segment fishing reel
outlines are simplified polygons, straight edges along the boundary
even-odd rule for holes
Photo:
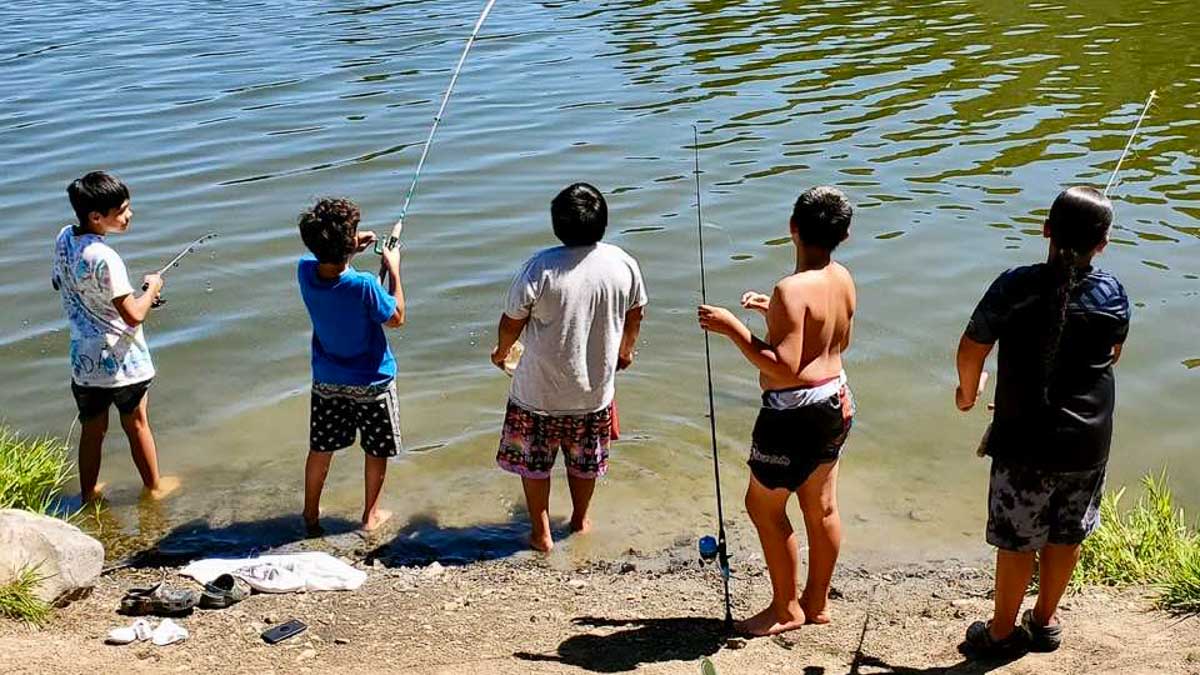
[[[720,542],[714,537],[707,535],[699,539],[698,544],[698,549],[701,564],[716,563],[723,578],[728,579],[731,577],[731,573],[728,554],[724,544]]]
[[[374,254],[381,255],[388,249],[393,249],[399,247],[401,254],[404,252],[405,247],[398,237],[390,236],[377,239],[374,244]]]

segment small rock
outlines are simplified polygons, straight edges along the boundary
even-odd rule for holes
[[[619,572],[621,574],[627,574],[636,571],[636,565],[631,562],[626,562],[621,565]]]
[[[831,599],[839,600],[845,597],[843,592],[840,588],[836,587],[831,587],[827,596]]]
[[[910,519],[916,522],[931,522],[931,516],[927,512],[918,510],[911,510],[908,515]]]
[[[967,599],[957,599],[950,602],[951,606],[958,608],[965,608],[970,606],[973,604],[971,600]]]
[[[568,582],[568,584],[570,587],[578,591],[582,590],[588,586],[588,582],[581,579],[573,579]]]
[[[336,637],[333,642],[337,645],[345,645],[350,644],[350,640],[346,638],[340,637]]]
[[[435,561],[422,570],[421,576],[426,579],[431,579],[439,577],[444,573],[445,569],[439,562]]]
[[[296,660],[299,661],[307,660],[315,657],[317,653],[315,649],[306,649],[298,655]]]
[[[732,650],[736,650],[744,648],[746,645],[746,640],[739,638],[729,638],[726,643],[726,648]]]

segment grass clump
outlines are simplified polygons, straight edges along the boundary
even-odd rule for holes
[[[0,586],[0,616],[22,621],[38,626],[44,625],[51,615],[51,609],[49,605],[36,596],[35,589],[42,579],[34,568],[24,568],[9,582]]]
[[[0,508],[11,508],[22,509],[45,515],[51,515],[57,499],[69,478],[72,468],[67,449],[61,442],[48,437],[34,438],[23,437],[5,425],[0,427]]]
[[[1195,526],[1189,522],[1182,508],[1177,507],[1165,471],[1157,476],[1149,473],[1141,480],[1143,492],[1131,509],[1121,509],[1121,502],[1125,494],[1125,488],[1104,494],[1101,504],[1101,526],[1084,542],[1073,580],[1076,585],[1088,584],[1113,586],[1148,585],[1158,588],[1157,603],[1164,609],[1182,612],[1200,612],[1200,537]]]

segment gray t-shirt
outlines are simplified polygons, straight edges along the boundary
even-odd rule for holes
[[[526,350],[514,374],[510,395],[517,404],[534,411],[556,415],[580,414],[603,410],[614,398],[614,379],[626,312],[648,303],[638,263],[619,247],[600,242],[593,246],[571,247],[560,246],[541,251],[528,260],[512,282],[504,311],[512,319],[529,319],[521,338]]]

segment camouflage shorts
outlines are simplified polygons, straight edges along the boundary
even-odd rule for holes
[[[993,460],[989,491],[989,514],[987,528],[987,543],[1004,550],[1024,552],[1038,550],[1047,544],[1078,545],[1100,525],[1099,507],[1105,476],[1105,468],[1076,472],[1052,472]]]

